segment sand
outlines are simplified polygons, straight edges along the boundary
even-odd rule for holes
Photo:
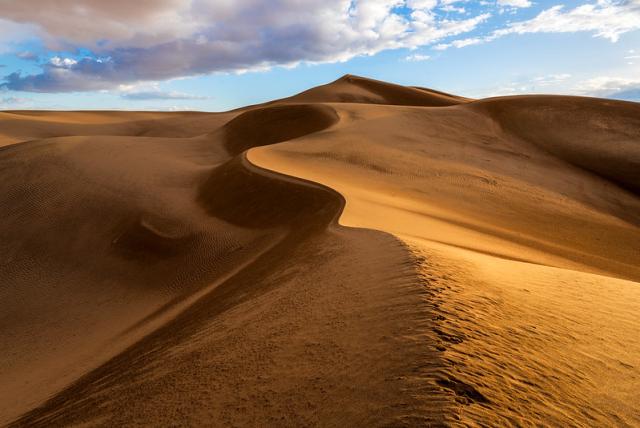
[[[0,303],[0,425],[19,426],[204,426],[640,426],[640,320],[640,104],[580,97],[522,96],[473,100],[423,88],[400,86],[347,75],[337,81],[285,99],[224,113],[72,112],[0,112]]]

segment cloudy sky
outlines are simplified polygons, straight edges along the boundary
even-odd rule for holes
[[[580,1],[530,0],[47,0],[0,0],[0,109],[46,108],[51,109],[192,109],[217,111],[286,96],[350,73],[405,84],[424,86],[472,97],[526,93],[560,93],[640,100],[640,0],[584,0]]]

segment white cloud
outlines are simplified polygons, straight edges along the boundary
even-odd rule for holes
[[[449,42],[451,43],[437,44],[433,49],[440,50],[445,50],[451,47],[460,48],[468,46],[480,44],[484,42],[485,38],[476,37],[472,38],[460,39]]]
[[[568,73],[552,73],[548,74],[541,74],[530,76],[523,76],[512,81],[498,85],[494,87],[484,88],[475,91],[471,91],[473,97],[482,98],[490,96],[501,96],[525,94],[540,94],[544,93],[549,94],[577,94],[578,92],[572,86],[576,83],[572,83],[573,75]]]
[[[466,11],[464,7],[459,7],[449,4],[450,5],[445,5],[440,8],[442,11],[449,12],[453,12],[462,14],[466,13]]]
[[[617,42],[621,35],[631,31],[640,30],[640,0],[615,1],[611,0],[597,0],[597,2],[583,5],[567,10],[561,5],[554,6],[541,12],[535,17],[529,20],[512,23],[485,36],[467,39],[463,39],[439,45],[435,48],[442,50],[452,47],[462,47],[474,44],[489,42],[511,34],[550,33],[561,33],[592,32],[594,36],[608,39],[612,42]]]
[[[565,11],[563,6],[554,6],[542,12],[532,20],[514,23],[504,29],[498,30],[493,34],[493,38],[511,34],[542,33],[587,32],[593,32],[596,37],[606,38],[614,42],[618,40],[621,34],[635,30],[640,29],[640,2],[635,0],[622,2],[609,0],[598,0],[598,2],[579,6],[571,10]]]
[[[413,54],[406,57],[405,58],[406,61],[415,62],[427,61],[428,60],[431,58],[429,55],[419,54]]]
[[[558,73],[556,74],[541,75],[530,77],[525,77],[491,88],[485,88],[475,91],[470,91],[472,96],[479,98],[490,96],[504,96],[526,94],[557,94],[587,96],[635,101],[640,101],[640,78],[635,77],[607,76],[601,76],[580,79],[568,73]],[[635,76],[636,74],[631,73],[630,76]]]
[[[632,78],[609,76],[600,76],[580,82],[574,89],[577,93],[591,96],[613,98],[636,101],[640,101],[640,78]]]
[[[534,84],[541,87],[556,85],[566,81],[573,76],[567,73],[562,73],[560,74],[552,74],[544,76],[539,76],[534,78],[533,81]]]
[[[77,64],[79,62],[78,61],[72,58],[62,58],[57,56],[50,58],[49,62],[52,66],[60,68],[70,68]]]
[[[505,7],[526,8],[527,8],[532,6],[532,2],[528,0],[498,0],[497,3],[500,6]]]
[[[435,8],[439,1],[435,0],[407,0],[406,3],[407,7],[411,9],[418,9],[427,10]]]

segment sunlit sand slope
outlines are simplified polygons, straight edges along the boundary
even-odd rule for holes
[[[340,192],[348,200],[340,224],[388,231],[409,244],[421,264],[421,276],[430,297],[426,300],[437,305],[434,328],[446,366],[434,381],[455,395],[462,424],[468,425],[640,425],[639,401],[635,389],[640,378],[640,324],[634,315],[640,307],[640,205],[636,193],[640,163],[640,109],[637,104],[571,97],[515,97],[486,100],[448,108],[381,107],[366,105],[335,106],[343,121],[329,130],[294,141],[249,151],[249,159],[262,166],[322,183]]]

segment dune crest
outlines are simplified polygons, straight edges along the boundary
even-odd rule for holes
[[[635,315],[640,307],[640,112],[638,104],[577,97],[525,96],[473,100],[423,88],[401,86],[350,75],[292,97],[224,113],[73,112],[0,112],[0,206],[5,207],[0,232],[0,299],[3,303],[0,331],[0,424],[18,427],[82,425],[373,426],[640,425],[636,391],[640,370],[640,324]]]
[[[339,120],[335,111],[331,107],[323,105],[301,104],[300,105],[272,106],[252,109],[239,115],[224,125],[225,145],[230,154],[237,155],[253,147],[273,144],[293,139],[328,128]]]
[[[524,96],[484,100],[476,103],[476,107],[490,114],[503,129],[517,138],[521,138],[533,144],[573,165],[609,179],[626,188],[637,193],[640,189],[640,108],[640,104],[636,103],[575,97],[551,96]]]
[[[449,106],[466,102],[470,99],[424,88],[408,87],[352,75],[346,75],[331,83],[310,89],[292,97],[276,101],[280,103],[302,102],[309,103],[356,103],[415,106]]]

